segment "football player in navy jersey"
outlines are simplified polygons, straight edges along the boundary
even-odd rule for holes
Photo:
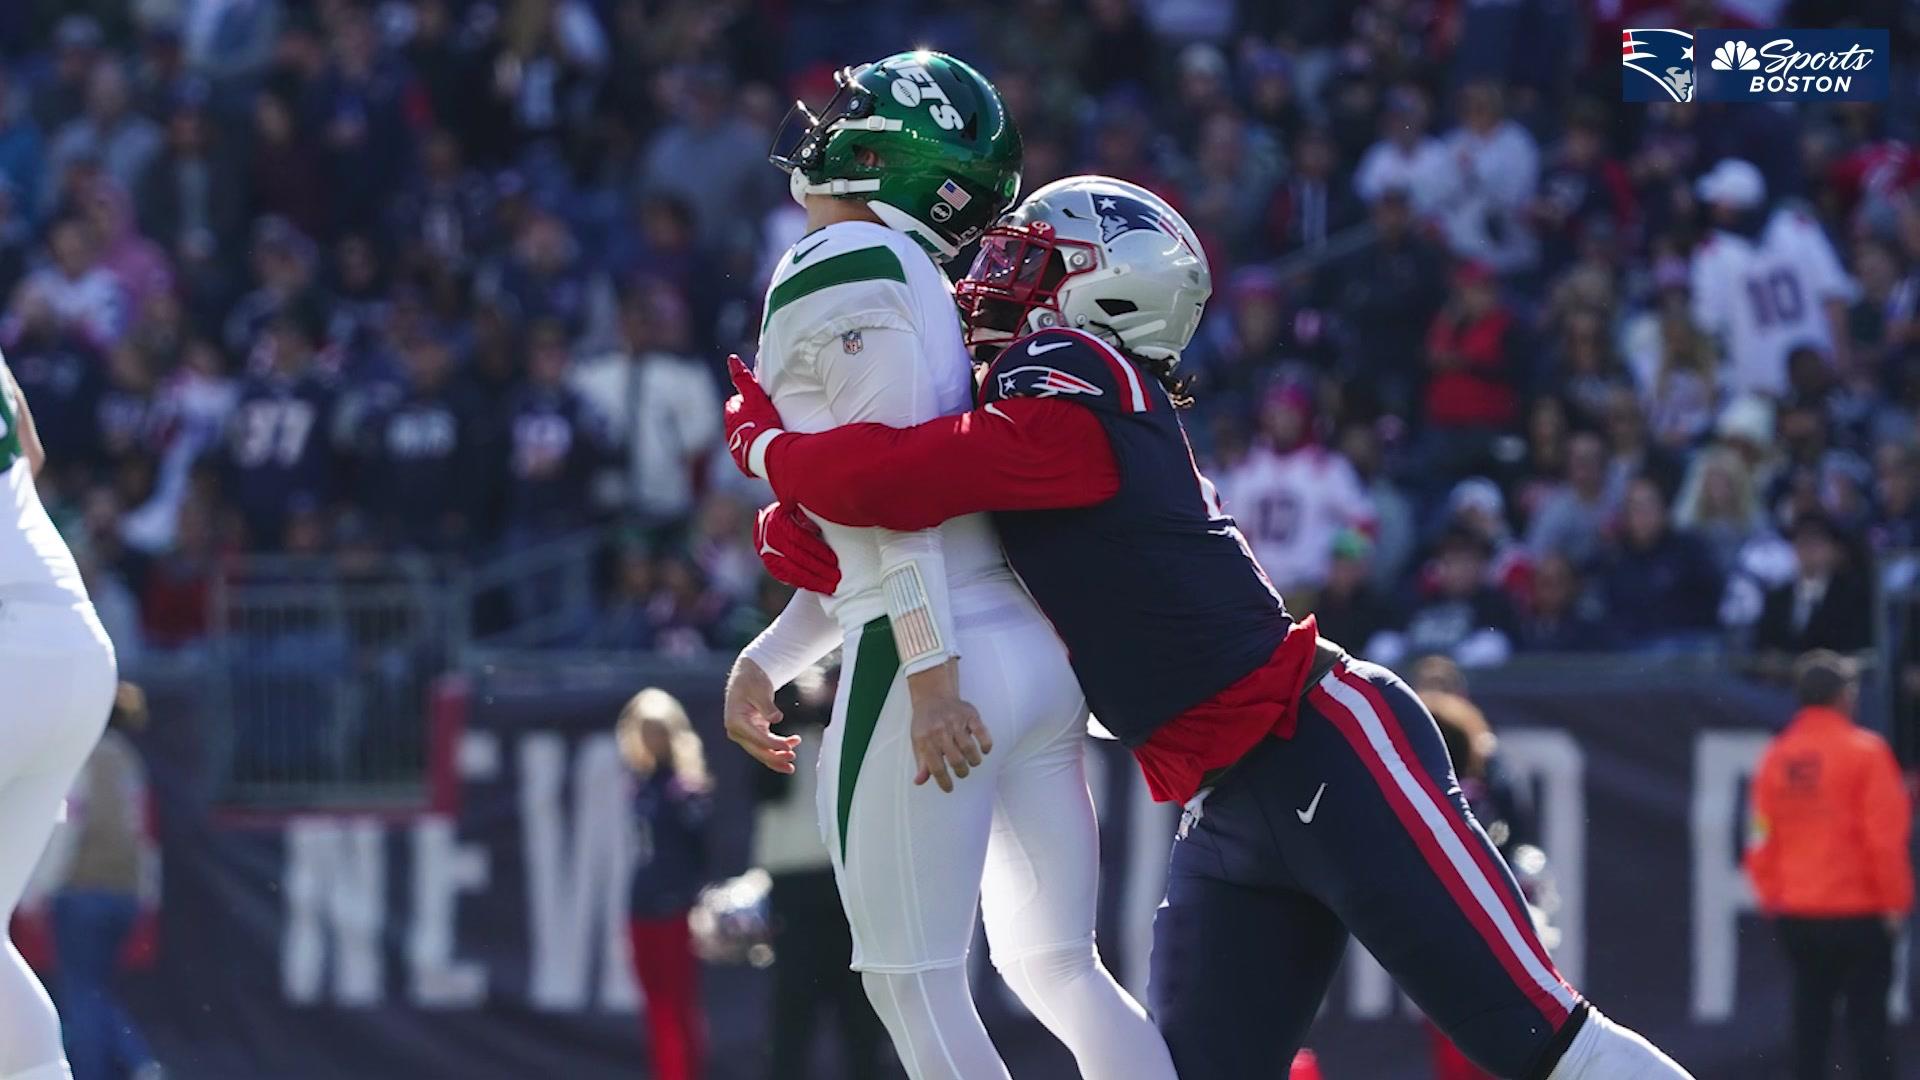
[[[1537,937],[1511,874],[1466,806],[1433,718],[1395,673],[1352,657],[1288,611],[1193,459],[1176,411],[1186,400],[1173,372],[1210,292],[1210,270],[1190,227],[1148,190],[1105,177],[1075,177],[1041,188],[983,238],[974,269],[956,288],[982,374],[976,410],[903,429],[863,423],[805,435],[782,430],[778,413],[737,358],[727,420],[730,447],[743,470],[769,479],[783,504],[763,518],[762,559],[784,580],[830,594],[838,569],[806,512],[843,525],[919,529],[963,513],[992,511],[1009,560],[1064,641],[1095,717],[1134,752],[1154,797],[1186,806],[1157,923],[1150,994],[1181,1075],[1221,1080],[1283,1076],[1318,1008],[1351,933],[1469,1056],[1500,1077],[1558,1080],[1651,1080],[1688,1074],[1635,1033],[1606,1019],[1560,976]]]

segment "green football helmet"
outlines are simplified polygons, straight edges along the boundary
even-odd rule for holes
[[[836,72],[837,95],[819,115],[797,101],[776,136],[769,160],[789,174],[794,198],[817,195],[863,199],[887,225],[913,237],[941,261],[951,258],[1011,206],[1019,191],[1022,147],[1017,129],[995,87],[965,62],[939,52],[915,51]]]

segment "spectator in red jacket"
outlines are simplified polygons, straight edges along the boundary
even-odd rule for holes
[[[1470,260],[1454,271],[1452,293],[1426,333],[1426,356],[1430,377],[1425,396],[1426,421],[1435,440],[1435,465],[1455,476],[1481,459],[1489,442],[1502,430],[1510,430],[1518,417],[1517,364],[1519,325],[1514,313],[1501,302],[1491,266]]]

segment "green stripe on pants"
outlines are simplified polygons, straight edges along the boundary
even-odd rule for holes
[[[863,761],[876,729],[879,718],[900,668],[900,662],[889,619],[882,615],[863,626],[851,675],[838,778],[838,822],[843,866],[846,854],[850,807]]]

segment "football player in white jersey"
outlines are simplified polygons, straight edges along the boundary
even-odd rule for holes
[[[1093,943],[1099,845],[1082,759],[1087,707],[1062,645],[1007,566],[984,514],[918,532],[822,525],[844,575],[830,597],[805,592],[741,655],[727,686],[728,733],[769,768],[793,769],[792,741],[771,733],[774,689],[842,645],[840,686],[820,765],[820,817],[854,938],[853,962],[909,1073],[917,1080],[992,1080],[1009,1076],[973,1006],[964,966],[980,905],[996,965],[1017,995],[1072,1052],[1089,1080],[1173,1080],[1169,1052],[1143,1010],[1104,970]],[[766,299],[758,373],[791,428],[808,431],[867,421],[903,426],[970,409],[975,385],[950,284],[939,266],[1011,204],[1019,185],[1020,139],[994,87],[960,60],[922,50],[840,72],[836,97],[819,116],[798,105],[772,154],[807,213],[807,232],[777,265]],[[745,457],[762,449],[751,430],[738,432]]]
[[[72,555],[51,522],[35,488],[34,477],[44,456],[24,396],[0,357],[0,684],[6,699],[0,710],[0,939],[63,809],[65,796],[105,727],[118,681],[113,648],[91,604]],[[46,993],[9,938],[0,954],[0,1080],[69,1080],[71,1075],[63,1052],[59,1020]]]
[[[1846,311],[1854,290],[1826,236],[1810,215],[1787,207],[1766,213],[1766,184],[1758,168],[1743,159],[1724,159],[1698,181],[1697,192],[1713,214],[1714,230],[1694,251],[1691,267],[1692,317],[1697,325],[1720,338],[1724,349],[1723,388],[1732,394],[1755,394],[1779,398],[1789,390],[1788,358],[1797,347],[1812,346],[1831,362],[1847,340]]]

